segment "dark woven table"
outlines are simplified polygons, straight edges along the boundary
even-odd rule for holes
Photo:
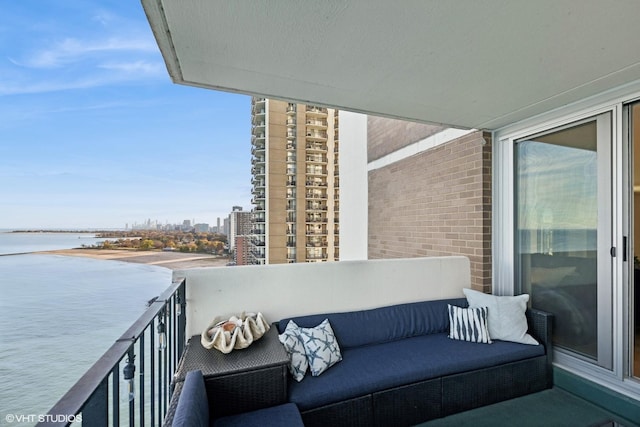
[[[205,381],[209,403],[210,415],[214,418],[260,409],[285,403],[287,398],[287,380],[289,359],[282,345],[279,341],[276,328],[272,327],[263,337],[245,349],[235,350],[228,354],[224,354],[214,349],[206,349],[201,345],[199,334],[190,338],[174,379],[174,385],[183,382],[187,373],[192,370],[202,370]]]

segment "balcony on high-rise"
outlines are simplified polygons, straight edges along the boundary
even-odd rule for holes
[[[314,141],[326,141],[328,137],[327,132],[325,131],[320,131],[310,127],[307,127],[307,129],[305,135],[307,139],[307,140]]]

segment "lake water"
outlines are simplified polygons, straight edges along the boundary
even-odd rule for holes
[[[160,294],[171,285],[172,271],[165,268],[140,264],[53,255],[23,254],[33,251],[73,248],[94,243],[98,240],[90,234],[52,233],[0,233],[0,287],[0,426],[32,425],[36,423],[8,422],[8,415],[45,414],[80,377],[144,311],[148,300]]]

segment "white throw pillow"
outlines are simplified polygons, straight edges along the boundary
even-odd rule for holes
[[[528,326],[525,314],[529,297],[528,293],[516,296],[495,296],[469,289],[462,289],[468,301],[470,307],[488,307],[488,328],[491,339],[516,342],[525,344],[538,345],[537,341],[527,333]]]
[[[290,360],[289,366],[289,370],[295,380],[299,382],[304,378],[308,367],[308,363],[305,348],[300,336],[300,327],[292,320],[290,320],[287,325],[284,332],[279,335],[279,340],[284,346]]]
[[[450,329],[449,338],[459,340],[481,343],[492,343],[487,326],[487,307],[464,308],[455,306],[448,304],[448,309],[450,324]]]
[[[314,328],[300,328],[300,337],[304,345],[309,366],[312,376],[318,376],[336,363],[342,360],[341,353],[333,331],[328,319],[326,319]]]

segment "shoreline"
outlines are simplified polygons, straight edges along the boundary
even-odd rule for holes
[[[108,260],[153,265],[174,270],[204,267],[220,267],[225,266],[230,261],[228,257],[221,257],[214,255],[191,253],[156,251],[144,251],[121,249],[98,249],[76,248],[74,249],[66,249],[30,252],[34,254],[53,255],[81,257],[103,260]]]

